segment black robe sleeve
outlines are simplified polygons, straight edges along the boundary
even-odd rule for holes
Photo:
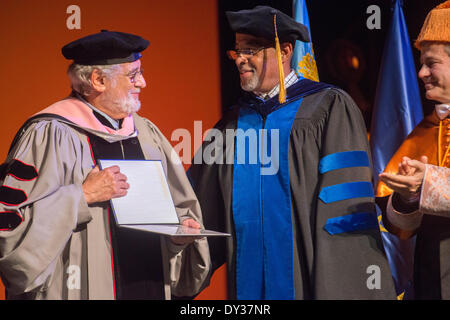
[[[355,198],[326,204],[318,198],[322,188],[341,183],[361,181],[371,182],[371,167],[356,167],[333,170],[321,175],[318,170],[320,159],[327,155],[347,151],[365,151],[370,160],[369,147],[366,130],[360,111],[348,95],[337,89],[326,89],[303,98],[292,127],[289,146],[289,173],[291,188],[292,214],[294,234],[294,265],[295,299],[395,299],[395,292],[389,267],[385,256],[378,227],[333,235],[323,229],[328,219],[358,212],[373,212],[376,219],[373,197]],[[206,164],[203,160],[200,164],[193,163],[188,173],[201,206],[206,228],[230,233],[234,236],[229,238],[208,239],[210,247],[213,271],[227,261],[229,297],[235,299],[235,249],[232,206],[233,165],[226,163],[228,153],[234,152],[234,146],[225,146],[222,155],[218,155],[222,163]],[[236,129],[238,109],[231,109],[215,127],[225,135],[227,129]],[[374,266],[379,269],[381,288],[370,289],[367,284]],[[204,141],[203,149],[215,141]]]
[[[347,94],[338,89],[328,89],[304,98],[298,112],[291,132],[290,153],[290,174],[295,243],[294,255],[298,257],[294,262],[298,277],[295,278],[296,298],[333,299],[395,299],[395,292],[389,267],[384,252],[379,230],[377,226],[373,197],[360,197],[326,203],[319,198],[320,193],[323,188],[344,183],[362,181],[372,183],[371,167],[352,167],[333,170],[321,174],[318,169],[320,160],[328,155],[350,151],[365,151],[370,162],[370,154],[365,125],[359,109]],[[373,213],[374,227],[331,235],[324,228],[328,219],[358,213]],[[381,288],[370,289],[367,285],[373,268],[379,268]]]
[[[234,143],[227,146],[225,136],[227,130],[235,130],[238,113],[238,108],[231,108],[214,127],[222,133],[223,139],[223,145],[218,141],[214,140],[210,141],[205,140],[194,158],[191,166],[187,172],[188,177],[196,194],[201,206],[203,218],[203,223],[206,229],[230,233],[233,237],[208,237],[208,242],[211,255],[211,261],[212,263],[211,274],[227,261],[228,285],[228,290],[229,298],[233,299],[234,285],[234,229],[231,210],[232,200],[232,179],[233,165],[227,162],[227,153],[231,152],[231,159],[233,159],[234,151]],[[222,150],[221,154],[213,154],[216,158],[213,164],[209,164],[204,161],[203,150],[214,144],[218,146],[217,150]],[[202,153],[200,157],[198,153]]]

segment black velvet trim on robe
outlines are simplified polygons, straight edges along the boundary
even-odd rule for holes
[[[118,227],[115,221],[112,211],[110,209],[109,220],[113,251],[114,277],[116,299],[165,299],[164,288],[161,245],[159,236],[147,232],[131,230]],[[121,159],[132,160],[145,159],[138,138],[130,138],[119,142],[111,143],[93,134],[85,132],[90,142],[95,160],[102,159]],[[13,205],[18,205],[28,198],[22,190],[16,190],[9,188],[3,187],[0,191],[0,200],[9,201]],[[67,122],[65,118],[54,114],[44,113],[32,117],[25,122],[18,131],[12,142],[8,154],[13,149],[30,124],[41,118],[49,117]],[[21,217],[11,212],[3,212],[0,221],[0,227],[13,229],[22,222]],[[0,180],[4,178],[10,171],[13,161],[0,164]],[[94,111],[93,113],[102,124],[114,129],[107,119]],[[32,178],[37,172],[33,173],[27,169],[27,173],[24,179]],[[104,203],[104,206],[110,206],[109,201]],[[121,120],[118,125],[123,125]]]
[[[16,211],[2,211],[4,212],[0,212],[0,231],[10,231],[14,229],[23,222],[23,220],[20,214]]]
[[[159,236],[154,234],[143,231],[137,231],[119,227],[116,223],[112,210],[109,210],[109,219],[112,242],[114,262],[114,272],[116,299],[123,300],[164,299],[164,288],[161,245]],[[95,159],[116,159],[135,160],[144,159],[144,155],[137,138],[131,138],[118,142],[110,143],[92,134],[87,134],[91,145]],[[109,122],[104,121],[104,124],[110,126]],[[109,207],[109,202],[105,203]]]
[[[5,172],[1,175],[1,179],[3,179],[6,175],[10,175],[17,179],[18,180],[26,181],[30,181],[38,177],[38,173],[35,167],[31,165],[26,164],[18,160],[14,159],[12,159],[5,168]]]
[[[415,299],[420,300],[435,300],[448,299],[450,290],[450,261],[448,252],[450,252],[450,219],[444,217],[428,215],[423,215],[422,223],[417,233],[414,263],[414,289]]]
[[[7,186],[1,186],[0,189],[0,202],[6,205],[13,206],[17,206],[26,201],[28,198],[26,194],[23,190],[17,189],[12,188]]]

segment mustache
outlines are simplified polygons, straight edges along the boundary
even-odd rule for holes
[[[239,73],[248,72],[255,72],[256,70],[255,68],[251,67],[238,67],[238,69]]]

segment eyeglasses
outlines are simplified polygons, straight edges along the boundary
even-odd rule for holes
[[[269,47],[260,47],[262,48],[254,49],[247,49],[229,50],[228,49],[227,54],[230,60],[235,60],[240,56],[244,57],[244,58],[248,59],[252,57],[262,50],[267,48]]]
[[[124,75],[127,76],[129,78],[131,83],[135,83],[139,78],[141,76],[143,76],[144,69],[142,68],[139,70],[137,70],[131,73]]]

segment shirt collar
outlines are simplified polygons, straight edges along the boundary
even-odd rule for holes
[[[267,93],[261,94],[257,94],[257,97],[264,100],[268,100],[274,97],[279,93],[280,86],[278,83],[276,86]],[[292,71],[286,76],[284,80],[285,86],[286,89],[293,84],[298,81],[299,78],[294,70],[290,70]]]
[[[450,115],[450,105],[448,104],[436,104],[435,107],[436,113],[438,116],[440,120],[444,120],[446,118]]]

